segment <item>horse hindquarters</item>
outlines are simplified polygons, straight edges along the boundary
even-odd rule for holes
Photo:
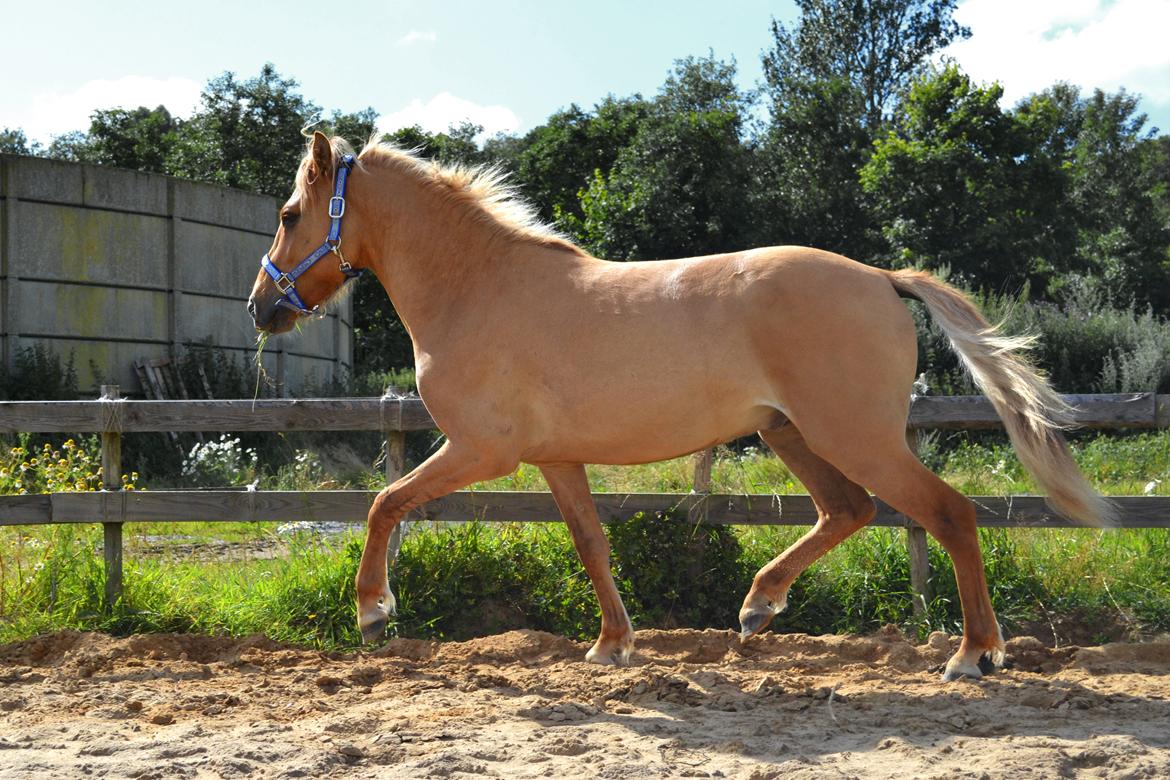
[[[911,387],[916,368],[917,349],[912,318],[884,273],[850,263],[829,262],[821,269],[808,263],[810,274],[798,278],[805,289],[822,290],[827,294],[790,301],[789,328],[803,326],[800,335],[778,346],[772,372],[790,419],[806,443],[808,451],[840,473],[839,483],[861,485],[923,526],[942,543],[952,557],[964,611],[964,640],[959,652],[948,663],[946,676],[979,675],[979,658],[987,653],[994,662],[1002,659],[1002,642],[988,593],[976,532],[974,506],[923,466],[909,450],[905,438]],[[851,523],[839,521],[805,542],[805,551],[820,554],[851,532]]]

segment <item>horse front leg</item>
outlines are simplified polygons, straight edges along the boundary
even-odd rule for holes
[[[540,467],[557,505],[570,531],[576,550],[593,585],[600,605],[602,624],[599,638],[586,655],[586,660],[591,663],[625,665],[628,661],[634,645],[633,628],[616,587],[610,567],[610,546],[602,528],[588,484],[583,464],[549,465]]]
[[[366,539],[356,579],[357,609],[359,627],[364,643],[378,642],[383,637],[390,616],[396,614],[396,602],[388,583],[387,558],[389,538],[394,529],[411,510],[431,500],[443,496],[477,481],[495,478],[509,473],[516,468],[518,461],[484,449],[456,444],[448,440],[437,452],[412,471],[381,491],[375,499],[369,513]]]

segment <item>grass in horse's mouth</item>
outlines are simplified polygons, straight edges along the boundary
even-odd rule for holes
[[[256,353],[254,358],[254,362],[256,366],[256,380],[253,399],[253,408],[258,397],[262,374],[265,378],[267,375],[262,363],[262,354],[267,342],[269,338],[269,334],[264,331],[258,331],[256,342]]]

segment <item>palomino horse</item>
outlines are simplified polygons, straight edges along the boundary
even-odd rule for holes
[[[916,363],[916,330],[901,297],[923,301],[1001,416],[1023,462],[1061,512],[1087,523],[1100,523],[1109,509],[1079,474],[1061,434],[1070,410],[1018,353],[1028,340],[999,336],[964,295],[924,272],[880,270],[814,248],[778,247],[678,260],[613,263],[594,258],[537,221],[494,172],[438,166],[393,147],[369,143],[354,160],[345,141],[315,133],[298,171],[296,190],[281,210],[281,225],[251,294],[249,307],[258,330],[279,334],[337,292],[354,268],[371,270],[383,284],[413,341],[419,393],[447,441],[430,458],[377,495],[369,514],[367,537],[356,581],[359,626],[366,641],[379,640],[396,603],[387,583],[387,540],[409,510],[469,484],[511,473],[521,461],[537,465],[546,479],[601,603],[601,633],[585,658],[597,663],[625,663],[633,647],[633,630],[610,573],[608,544],[591,497],[583,463],[635,464],[691,453],[756,431],[806,486],[818,507],[819,520],[807,534],[758,572],[739,615],[744,639],[760,631],[785,606],[788,588],[806,567],[872,519],[876,509],[867,489],[932,532],[952,557],[964,614],[963,642],[945,667],[944,679],[981,676],[981,666],[1002,664],[1004,644],[988,594],[972,503],[924,467],[908,447],[904,436]]]

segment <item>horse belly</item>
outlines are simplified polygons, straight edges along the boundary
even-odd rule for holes
[[[712,357],[706,360],[693,353],[662,361],[662,356],[642,356],[596,378],[562,386],[561,392],[550,392],[540,428],[542,434],[522,459],[531,462],[573,462],[623,464],[653,462],[688,454],[765,428],[776,427],[783,419],[783,409],[766,382],[741,364],[734,367]]]

